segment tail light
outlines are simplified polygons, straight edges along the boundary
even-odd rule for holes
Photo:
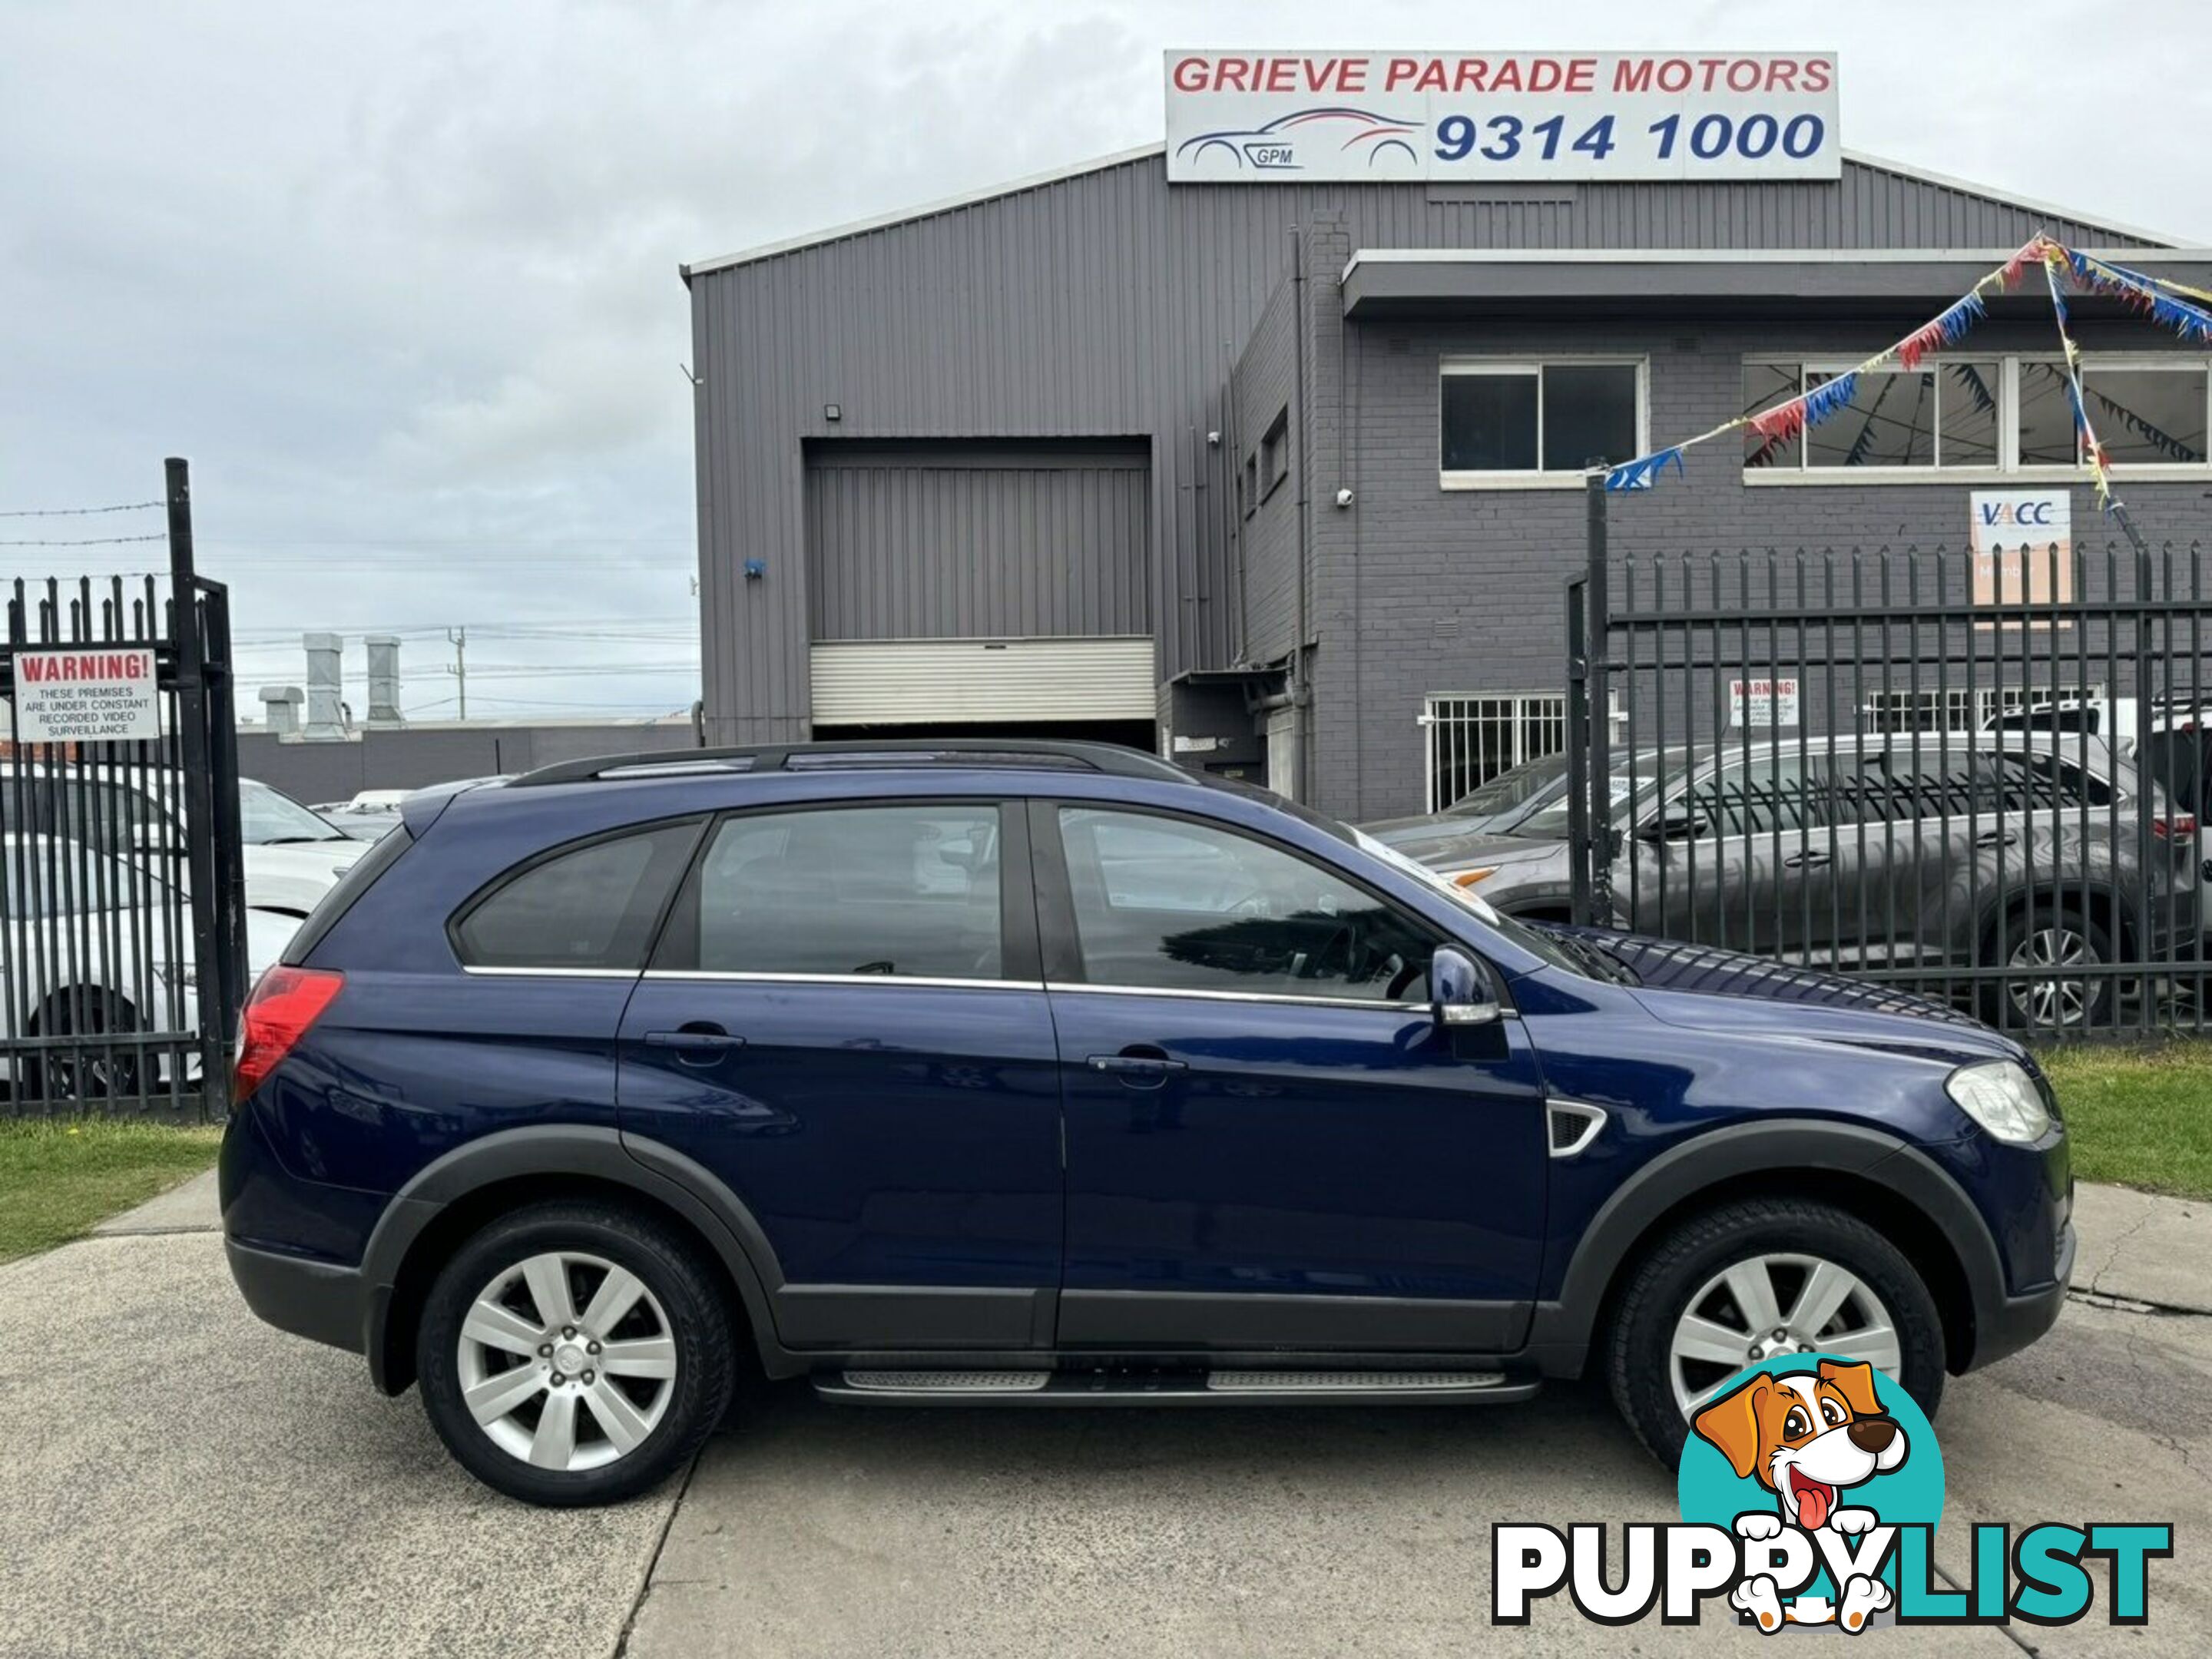
[[[2180,813],[2163,816],[2154,816],[2150,819],[2153,834],[2157,837],[2177,842],[2195,837],[2199,828],[2194,814]]]
[[[236,1056],[232,1072],[231,1103],[234,1106],[246,1099],[295,1046],[334,999],[344,983],[342,973],[277,964],[264,971],[249,994],[241,1012]]]

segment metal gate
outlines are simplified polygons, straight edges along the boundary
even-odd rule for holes
[[[1594,496],[1589,568],[1571,583],[1568,609],[1570,847],[1577,920],[1879,982],[2026,1032],[2205,1029],[2212,1007],[2204,963],[2212,892],[2212,549],[2129,542],[2015,550],[1994,563],[1966,548],[1708,551],[1607,559],[1604,498]],[[1610,699],[1618,725],[1589,717]]]
[[[88,1113],[219,1121],[227,1107],[229,1064],[246,969],[245,908],[227,589],[194,574],[187,467],[174,459],[167,464],[170,575],[15,580],[9,593],[0,687],[11,716],[0,755],[0,1078],[13,1115]],[[19,740],[18,696],[36,684],[32,676],[98,674],[141,664],[151,653],[158,736],[40,743]]]

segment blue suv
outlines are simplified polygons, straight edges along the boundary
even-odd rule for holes
[[[1367,836],[1275,798],[1104,745],[1005,742],[800,746],[582,762],[406,807],[404,821],[349,871],[251,994],[221,1169],[231,1270],[256,1313],[285,1329],[360,1352],[387,1394],[419,1382],[432,1424],[459,1462],[501,1492],[546,1504],[600,1503],[642,1491],[687,1460],[724,1415],[741,1370],[805,1377],[836,1401],[995,1404],[1501,1402],[1594,1371],[1648,1447],[1671,1461],[1690,1413],[1732,1373],[1770,1353],[1815,1349],[1872,1362],[1934,1409],[1946,1376],[2017,1350],[2056,1318],[2074,1259],[2068,1148],[2049,1086],[2026,1051],[1960,1015],[1869,986],[1635,936],[1514,922]]]

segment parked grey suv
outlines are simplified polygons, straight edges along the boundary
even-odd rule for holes
[[[2118,1002],[2118,976],[2100,971],[2114,963],[2166,959],[2194,941],[2199,880],[2193,819],[2173,814],[2155,786],[2149,787],[2150,858],[2140,852],[2136,771],[2079,734],[1954,733],[1709,744],[1641,768],[1633,791],[1616,775],[1613,856],[1609,869],[1616,921],[1636,931],[1832,968],[2008,969],[1975,984],[1978,1009],[1990,1021],[2068,1027],[2109,1023]],[[1502,836],[1469,836],[1417,855],[1505,913],[1540,920],[1566,915],[1571,878],[1565,799]]]

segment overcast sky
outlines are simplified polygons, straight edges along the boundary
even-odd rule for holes
[[[0,0],[0,513],[140,501],[159,495],[162,455],[192,459],[203,571],[232,582],[246,683],[301,678],[297,634],[312,627],[348,635],[349,698],[362,709],[359,635],[401,630],[404,705],[429,719],[453,714],[448,627],[468,628],[471,714],[521,718],[682,709],[697,695],[688,308],[676,264],[1158,140],[1163,47],[1836,49],[1840,54],[1844,144],[2203,244],[2212,243],[2211,103],[2199,6],[1863,3],[1824,11],[1732,3],[1658,7],[1590,0],[1551,28],[1463,4],[881,4],[504,3],[379,0],[375,5]],[[86,549],[0,546],[0,574],[155,568],[167,556],[148,542]],[[158,514],[0,520],[0,541],[157,532]]]

